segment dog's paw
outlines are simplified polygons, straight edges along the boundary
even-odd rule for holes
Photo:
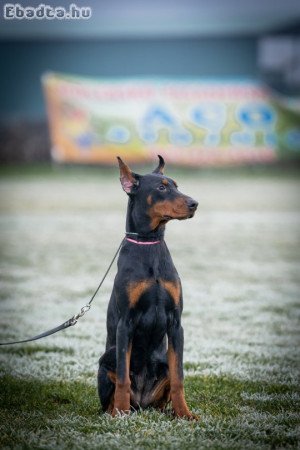
[[[193,421],[199,421],[201,420],[200,416],[197,415],[193,413],[190,413],[190,417],[189,415],[187,419]]]
[[[191,421],[198,421],[200,420],[200,416],[197,415],[188,410],[184,411],[177,412],[173,411],[173,414],[175,418],[179,418]]]
[[[111,414],[113,418],[114,417],[121,417],[127,415],[131,414],[130,413],[130,410],[124,409],[125,410],[117,408],[114,407]]]

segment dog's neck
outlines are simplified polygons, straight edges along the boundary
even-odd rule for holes
[[[126,235],[133,239],[137,239],[143,241],[147,241],[164,240],[165,226],[164,224],[159,225],[156,229],[152,230],[150,226],[150,218],[145,212],[143,213],[135,211],[134,205],[134,201],[129,198],[128,202],[126,222]]]

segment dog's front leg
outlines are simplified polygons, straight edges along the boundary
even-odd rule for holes
[[[130,410],[130,379],[129,375],[131,351],[131,331],[130,322],[125,319],[120,319],[117,329],[116,341],[117,355],[116,382],[114,400],[114,407],[111,415],[114,416],[119,412],[124,412],[128,413]]]
[[[178,417],[184,417],[188,419],[196,419],[197,417],[191,413],[186,403],[184,392],[183,377],[183,348],[184,338],[183,329],[180,323],[180,317],[178,316],[169,328],[168,333],[168,359],[170,383],[170,395],[174,413]]]

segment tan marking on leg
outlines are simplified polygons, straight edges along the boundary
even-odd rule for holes
[[[108,377],[113,384],[116,384],[116,373],[111,371],[108,371],[107,374]]]
[[[163,287],[170,295],[172,298],[176,306],[177,305],[178,305],[180,301],[181,293],[181,289],[180,282],[178,281],[170,281],[160,280]]]
[[[154,282],[152,281],[154,280],[140,280],[142,281],[134,282],[130,283],[127,288],[127,292],[129,300],[130,307],[135,307],[135,306],[144,292],[149,289]]]
[[[178,361],[177,356],[173,348],[169,344],[168,353],[169,372],[170,382],[170,392],[171,400],[174,412],[177,417],[182,417],[186,418],[190,420],[196,419],[196,416],[191,413],[186,403],[184,392],[183,380],[180,379],[178,369]]]
[[[126,353],[126,358],[125,377],[124,381],[120,380],[116,377],[116,386],[114,398],[114,407],[112,413],[113,417],[120,413],[130,413],[130,402],[131,384],[129,375],[130,367],[130,360],[131,356],[132,344],[130,344],[128,349]]]
[[[166,404],[170,401],[170,381],[168,377],[166,377],[157,384],[154,389],[151,395],[151,405],[156,408],[161,409],[161,410],[165,408]]]

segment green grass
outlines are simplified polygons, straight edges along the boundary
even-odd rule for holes
[[[63,381],[42,382],[37,380],[15,378],[11,376],[5,376],[0,379],[1,404],[0,411],[1,426],[0,441],[1,448],[84,448],[88,449],[97,448],[106,449],[130,448],[153,449],[159,448],[168,449],[226,448],[230,449],[247,448],[296,448],[297,438],[292,430],[296,423],[296,414],[300,406],[300,390],[287,385],[236,380],[230,377],[207,376],[187,377],[185,385],[187,400],[192,410],[201,416],[199,422],[190,422],[173,418],[170,410],[163,414],[153,410],[139,411],[128,417],[113,418],[101,412],[95,387],[84,383]]]
[[[168,227],[166,239],[183,282],[185,303],[183,317],[185,336],[184,364],[186,397],[191,409],[202,418],[198,423],[173,418],[170,410],[165,414],[149,410],[114,419],[100,411],[95,385],[98,359],[105,346],[105,316],[116,268],[112,269],[90,312],[73,328],[38,342],[0,348],[0,449],[201,449],[278,449],[299,447],[299,348],[299,233],[300,215],[299,192],[299,169],[267,167],[212,170],[167,169],[167,175],[174,176],[182,190],[199,200],[199,211],[192,221],[171,223]],[[1,250],[0,341],[24,338],[50,328],[72,316],[89,299],[123,235],[126,198],[119,185],[117,168],[63,167],[47,165],[0,167],[0,246]],[[146,174],[146,167],[136,170]]]
[[[52,180],[63,179],[89,179],[102,177],[110,179],[118,177],[118,166],[117,159],[115,164],[109,166],[61,164],[53,163],[10,164],[0,165],[0,179],[34,179],[38,180],[45,179]],[[208,167],[201,168],[195,167],[183,167],[179,168],[168,164],[168,176],[173,177],[181,176],[185,177],[218,178],[263,177],[271,177],[300,178],[300,164],[299,160],[276,164],[267,164],[249,165],[233,167],[232,166]],[[131,165],[132,169],[141,174],[151,172],[155,166],[156,162],[155,160],[152,165]]]
[[[63,348],[56,346],[50,346],[36,345],[32,346],[29,344],[22,346],[18,345],[16,346],[2,347],[0,351],[5,354],[12,355],[25,356],[29,356],[40,352],[44,354],[51,353],[62,353],[66,355],[71,355],[72,357],[75,353],[75,351],[72,347],[67,348]],[[2,324],[1,326],[2,329],[5,328]]]

